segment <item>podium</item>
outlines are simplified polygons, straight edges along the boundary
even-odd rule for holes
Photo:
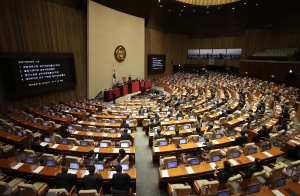
[[[146,94],[146,88],[147,87],[143,86],[139,89],[141,90],[141,94]]]
[[[116,94],[116,98],[120,97],[120,88],[114,88],[116,89],[105,90],[104,93],[104,100],[105,102],[109,102],[112,101],[113,98],[112,95],[113,90]]]
[[[128,85],[128,92],[129,94],[134,93],[140,91],[140,89],[139,82],[140,84],[139,80],[137,80],[127,83]]]

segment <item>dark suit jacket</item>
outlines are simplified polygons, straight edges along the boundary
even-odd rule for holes
[[[121,128],[129,128],[130,127],[129,124],[125,123],[122,123],[121,126]]]
[[[165,138],[165,136],[161,134],[158,134],[154,136],[154,139],[160,139]]]
[[[245,172],[245,176],[242,176],[243,180],[244,179],[250,178],[253,174],[253,173],[258,172],[263,170],[263,166],[257,167],[259,166],[255,165],[250,168],[245,169],[244,174]]]
[[[257,136],[259,140],[261,137],[267,138],[270,138],[269,131],[266,129],[262,129],[258,131],[258,136]]]
[[[213,147],[212,142],[208,142],[204,144],[207,146],[205,147],[203,148],[208,152],[213,149]]]
[[[98,190],[96,191],[98,192],[102,183],[102,179],[103,180],[101,175],[99,174],[96,175],[92,174],[88,174],[90,175],[85,175],[83,179],[84,181],[84,186],[86,190],[94,189]]]
[[[127,140],[132,139],[132,136],[131,135],[127,133],[123,133],[122,135],[121,133],[121,140]]]
[[[73,185],[74,185],[77,178],[77,175],[76,174],[72,174],[68,173],[69,174],[60,173],[58,175],[57,173],[56,180],[57,185],[56,187],[57,189],[61,188],[65,188],[69,193],[71,189]]]
[[[36,152],[43,152],[43,147],[38,143],[33,141],[33,142],[30,143],[31,150],[35,151]]]
[[[112,178],[113,184],[113,189],[118,190],[124,190],[128,191],[130,188],[129,184],[131,179],[131,177],[126,173],[115,173]]]
[[[84,162],[85,167],[88,167],[90,165],[95,165],[93,164],[99,162],[99,159],[95,158],[90,158],[86,157],[84,161]]]
[[[239,136],[241,137],[237,137],[235,140],[236,144],[240,146],[244,145],[244,144],[248,143],[248,137],[246,136]]]
[[[223,183],[227,183],[228,180],[231,176],[232,178],[233,172],[234,171],[230,168],[231,169],[226,169],[219,171],[219,173],[217,175],[216,180],[218,180],[220,184]]]

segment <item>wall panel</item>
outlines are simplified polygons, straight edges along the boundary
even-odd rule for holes
[[[51,100],[57,101],[60,99],[77,99],[86,97],[86,56],[86,9],[76,10],[75,5],[75,1],[71,0],[28,0],[24,1],[14,0],[0,0],[0,30],[0,52],[29,52],[74,53],[77,79],[77,87],[69,89],[12,100],[7,100],[5,94],[1,76],[0,77],[0,113],[7,114],[7,108],[11,107],[23,110],[25,105],[42,104],[48,105]]]

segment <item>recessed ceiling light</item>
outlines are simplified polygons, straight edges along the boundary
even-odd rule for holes
[[[178,15],[181,16],[181,14]]]
[[[195,12],[195,10],[192,11]]]
[[[162,7],[162,5],[159,6]]]
[[[185,5],[182,7],[187,7]]]
[[[258,4],[255,5],[258,6]]]
[[[170,9],[169,11],[171,11]]]
[[[207,13],[209,13],[208,11]]]
[[[220,7],[217,8],[220,9]]]
[[[160,0],[157,1],[160,2]]]
[[[244,5],[248,4],[246,3],[245,1]]]
[[[183,12],[183,10],[180,11]]]
[[[209,8],[209,6],[206,7]]]
[[[233,6],[232,10],[236,9],[234,8]]]

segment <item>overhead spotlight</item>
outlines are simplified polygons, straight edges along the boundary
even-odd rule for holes
[[[170,9],[169,11],[171,11]]]
[[[159,6],[162,7],[162,5]]]
[[[181,16],[181,14],[178,15]]]
[[[236,9],[234,8],[233,6],[232,10]]]
[[[220,7],[217,8],[220,9]]]
[[[180,11],[183,12],[183,10]]]
[[[195,10],[192,11],[195,12]]]
[[[246,3],[245,1],[244,5],[248,4]]]
[[[206,7],[209,8],[209,6]]]
[[[160,0],[157,1],[160,2]]]
[[[180,64],[179,65],[180,67]]]
[[[258,4],[255,5],[258,6]]]
[[[207,13],[209,13],[208,11]]]
[[[182,7],[187,7],[185,5]]]

